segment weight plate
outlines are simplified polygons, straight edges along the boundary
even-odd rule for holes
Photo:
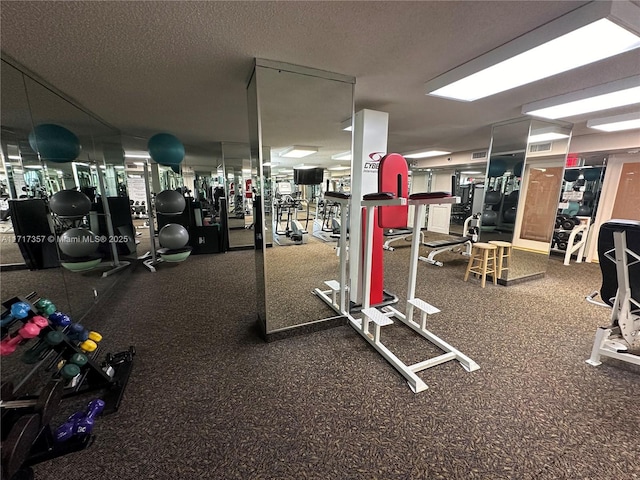
[[[565,231],[561,232],[558,232],[557,234],[557,238],[560,240],[568,240],[570,235],[570,233]]]
[[[41,416],[42,425],[48,425],[51,419],[56,412],[61,402],[64,391],[64,386],[61,380],[52,380],[44,387],[39,396],[36,405],[36,412],[39,412]]]
[[[566,230],[571,230],[573,229],[575,225],[572,219],[565,219],[562,223],[562,228]]]
[[[11,478],[21,467],[28,457],[30,450],[40,431],[40,415],[36,414],[21,416],[13,426],[7,438],[2,445],[2,460],[4,473],[7,478]]]

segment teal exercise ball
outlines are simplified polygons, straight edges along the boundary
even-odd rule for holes
[[[59,238],[58,243],[59,249],[66,255],[70,257],[77,258],[86,257],[94,253],[97,249],[99,245],[99,237],[89,229],[83,228],[71,228],[63,233]]]
[[[78,137],[72,132],[64,127],[54,124],[42,124],[35,127],[29,134],[28,138],[29,144],[33,150],[39,154],[42,160],[58,163],[65,163],[73,161],[79,156],[81,147]]]
[[[179,165],[183,160],[185,155],[185,150],[184,146],[179,139],[172,135],[167,133],[159,133],[150,138],[147,145],[150,156],[156,163],[167,166]]]
[[[77,190],[63,190],[54,194],[49,201],[49,209],[55,214],[63,218],[80,218],[86,215],[90,212],[92,206],[91,201],[87,195]]]
[[[163,226],[158,235],[159,242],[162,247],[171,250],[179,249],[185,247],[189,240],[189,234],[185,227],[179,224],[173,224],[171,223]]]

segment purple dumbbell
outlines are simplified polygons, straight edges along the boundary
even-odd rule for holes
[[[90,434],[92,430],[95,421],[95,417],[99,415],[104,409],[105,405],[104,401],[100,399],[93,399],[87,406],[86,410],[76,412],[70,416],[64,424],[63,424],[56,430],[55,437],[56,442],[63,442],[68,440],[74,436],[81,436]]]
[[[10,311],[10,315],[0,321],[0,326],[5,326],[17,319],[22,319],[27,317],[31,309],[30,305],[24,302],[18,302],[11,305]]]

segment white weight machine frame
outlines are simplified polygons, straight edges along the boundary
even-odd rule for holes
[[[566,266],[570,265],[570,262],[572,254],[576,253],[577,256],[576,263],[581,263],[583,259],[587,241],[591,218],[589,217],[582,217],[581,224],[576,226],[572,229],[569,237],[567,241],[567,247],[564,258],[563,264]],[[576,242],[576,237],[578,234],[582,234],[582,238]]]
[[[347,243],[347,228],[341,228],[338,247],[338,253],[340,265],[340,281],[330,280],[324,282],[331,290],[322,290],[317,288],[312,292],[319,297],[340,315],[349,315],[349,309],[350,301],[348,295],[349,287],[348,289],[347,260],[348,250],[346,247]],[[332,195],[333,192],[325,192],[325,198],[330,197],[332,201],[339,203],[341,211],[346,214],[351,197],[347,194],[340,194]],[[337,297],[339,294],[339,301]]]
[[[613,231],[614,248],[605,253],[605,257],[614,262],[616,266],[618,288],[612,310],[610,327],[598,327],[590,358],[585,362],[593,366],[598,366],[602,364],[601,357],[605,356],[640,366],[640,355],[626,352],[631,348],[640,348],[640,314],[636,313],[640,310],[640,303],[632,298],[629,279],[629,267],[640,262],[640,255],[627,248],[626,231]],[[601,306],[609,307],[609,305],[593,300],[599,292],[595,292],[586,298],[587,302]],[[635,258],[630,264],[627,256]],[[634,314],[632,310],[633,305],[636,309]]]
[[[464,237],[460,237],[449,240],[443,240],[426,243],[422,242],[424,246],[435,249],[431,251],[427,257],[419,256],[417,260],[441,267],[445,264],[442,262],[435,260],[435,256],[441,253],[448,251],[456,253],[460,253],[467,258],[471,256],[472,246],[476,242],[478,237],[477,233],[472,237],[468,236],[471,221],[474,220],[473,215],[466,218],[463,227]],[[476,227],[480,229],[482,219],[478,218]]]
[[[364,245],[363,306],[362,310],[363,318],[357,319],[345,312],[351,326],[391,364],[407,381],[412,391],[417,394],[429,388],[416,373],[451,360],[457,360],[467,372],[471,372],[480,368],[478,364],[438,337],[426,328],[426,316],[439,312],[440,310],[415,296],[418,257],[420,244],[418,235],[413,235],[411,248],[409,279],[407,293],[406,315],[391,306],[383,307],[383,311],[370,307],[373,231],[374,211],[375,207],[384,206],[407,205],[406,197],[380,200],[363,200],[361,204],[366,210],[366,240]],[[412,365],[406,365],[380,341],[381,327],[393,324],[392,316],[396,318],[446,353]],[[408,203],[415,206],[414,223],[414,231],[420,231],[420,224],[425,212],[425,205],[431,204],[456,203],[456,197],[442,197],[438,198],[429,198],[409,199]],[[413,317],[415,308],[421,311],[421,323],[414,322]],[[373,322],[373,332],[370,332],[370,322]]]
[[[384,250],[392,251],[396,250],[391,245],[391,243],[403,240],[407,240],[408,238],[413,237],[413,230],[409,229],[390,229],[390,231],[395,230],[402,232],[402,233],[395,235],[388,233],[384,235],[387,239],[383,245]],[[420,243],[424,244],[424,233],[420,229]]]

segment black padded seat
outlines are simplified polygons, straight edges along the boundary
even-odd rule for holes
[[[325,197],[329,197],[341,199],[348,199],[350,198],[350,194],[342,192],[341,192],[328,191],[324,193]]]
[[[612,219],[602,224],[600,228],[598,240],[598,257],[603,279],[600,294],[603,301],[612,306],[618,289],[618,285],[616,263],[608,257],[615,257],[614,247],[614,232],[622,231],[626,232],[626,239],[627,249],[633,251],[635,254],[640,255],[640,221],[630,220]],[[628,255],[628,273],[631,296],[635,301],[640,302],[640,262],[633,263],[636,259]]]
[[[451,239],[432,241],[434,242],[425,243],[424,245],[431,248],[437,248],[442,247],[453,246],[463,244],[471,240],[470,238],[464,237],[460,237]]]
[[[409,196],[409,200],[419,200],[439,198],[449,198],[453,196],[448,192],[421,192],[419,193],[414,193]]]

